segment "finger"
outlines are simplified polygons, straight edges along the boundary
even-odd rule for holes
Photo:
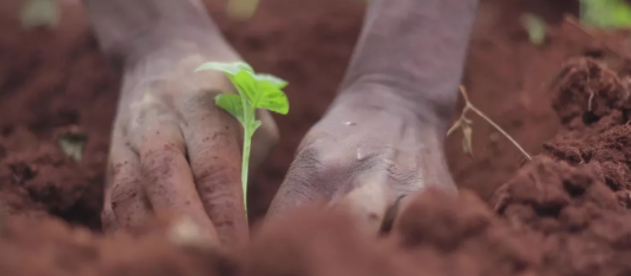
[[[189,165],[185,157],[182,144],[174,141],[181,141],[181,139],[160,135],[160,131],[150,131],[139,148],[141,173],[142,180],[141,184],[154,211],[160,217],[189,217],[215,241],[217,237],[215,229],[204,209],[195,187]],[[159,129],[164,132],[168,133],[168,127],[163,126]]]
[[[209,93],[200,95],[193,104],[202,106],[192,107],[187,110],[196,110],[195,113],[186,114],[189,128],[185,128],[184,133],[192,171],[198,192],[206,211],[217,231],[220,240],[223,246],[233,247],[245,244],[248,239],[248,232],[247,215],[245,210],[243,192],[240,174],[241,170],[241,162],[240,127],[237,121],[228,114],[215,108],[207,108],[214,106],[213,96]]]
[[[140,179],[140,168],[138,156],[127,146],[114,143],[110,157],[111,186],[110,194],[108,199],[116,220],[117,226],[125,228],[140,226],[147,218],[150,212],[151,208],[147,199],[141,188]]]

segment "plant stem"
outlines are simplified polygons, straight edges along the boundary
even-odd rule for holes
[[[244,208],[247,217],[247,190],[248,176],[249,158],[251,146],[251,138],[252,136],[251,131],[248,127],[244,127],[244,140],[242,157],[241,176],[243,195]]]

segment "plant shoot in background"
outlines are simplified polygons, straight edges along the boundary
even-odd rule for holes
[[[19,13],[19,17],[23,28],[28,29],[40,27],[54,28],[59,24],[61,9],[57,0],[22,0],[22,4]]]
[[[546,37],[546,31],[547,27],[545,21],[540,17],[536,15],[528,13],[528,14],[523,15],[521,21],[529,36],[529,40],[534,44],[538,46],[544,44]]]
[[[631,7],[626,0],[580,0],[580,18],[582,23],[600,28],[608,29],[611,28],[627,28],[631,27]]]
[[[261,120],[256,120],[255,115],[256,108],[266,109],[284,115],[288,114],[289,108],[289,104],[286,96],[282,90],[287,84],[287,82],[277,77],[266,74],[259,74],[255,73],[251,66],[244,62],[224,63],[208,62],[197,68],[195,72],[210,70],[222,71],[228,78],[239,94],[227,93],[217,95],[214,103],[236,118],[242,124],[244,131],[244,136],[242,157],[241,178],[244,196],[244,206],[247,213],[247,199],[246,201],[249,161],[252,136],[261,124]]]
[[[256,10],[259,4],[259,0],[229,0],[226,7],[226,12],[228,16],[232,19],[237,20],[246,20],[251,18]]]

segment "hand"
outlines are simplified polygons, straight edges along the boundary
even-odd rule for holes
[[[433,185],[455,194],[457,190],[448,170],[443,152],[443,141],[446,129],[443,122],[413,110],[407,110],[397,97],[385,88],[372,86],[339,97],[324,118],[311,129],[299,147],[296,157],[268,212],[268,218],[277,217],[299,206],[319,200],[328,201],[331,205],[348,207],[356,213],[369,230],[377,231],[386,217],[387,212],[399,199]]]
[[[248,231],[240,178],[242,129],[236,119],[215,106],[214,97],[219,93],[234,92],[232,86],[222,73],[211,71],[194,73],[195,68],[205,62],[212,60],[210,55],[202,55],[196,44],[174,43],[160,51],[156,51],[126,69],[118,113],[114,127],[108,166],[103,217],[104,226],[108,231],[139,225],[152,213],[162,216],[187,217],[192,220],[212,238],[219,238],[225,246],[247,241]],[[278,138],[278,131],[270,115],[266,112],[260,112],[256,114],[263,123],[253,138],[251,165],[253,169],[262,162]],[[224,53],[218,56],[224,58],[235,56]]]

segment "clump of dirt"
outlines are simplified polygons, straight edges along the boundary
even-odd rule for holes
[[[627,75],[620,76],[615,72],[600,65],[596,60],[589,58],[578,58],[567,63],[558,76],[560,78],[559,91],[553,99],[553,106],[561,120],[562,124],[570,130],[581,129],[584,133],[586,127],[590,127],[592,132],[605,130],[612,126],[627,122],[629,116],[628,112],[631,107],[629,100],[629,87],[631,79]]]
[[[594,60],[584,58],[571,61],[561,72],[565,75],[555,94],[554,107],[566,128],[545,145],[546,152],[523,168],[497,192],[496,208],[501,218],[510,223],[512,227],[536,233],[544,243],[541,251],[545,260],[540,270],[560,275],[623,275],[631,272],[631,265],[626,261],[631,255],[631,187],[628,182],[631,156],[631,126],[627,125],[627,115],[631,108],[624,74],[620,75]]]

